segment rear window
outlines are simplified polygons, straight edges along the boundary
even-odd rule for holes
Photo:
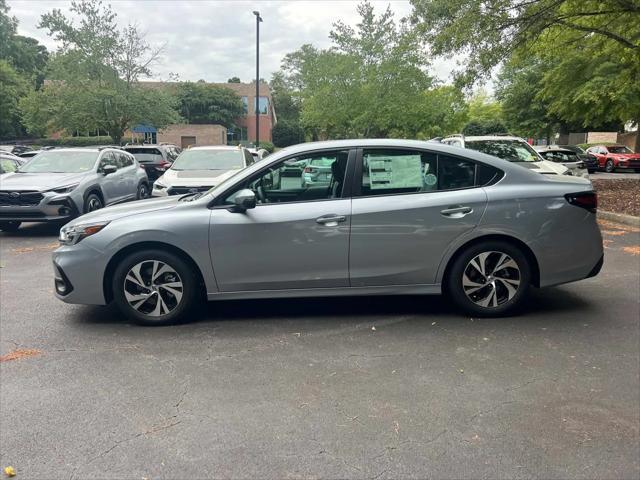
[[[143,163],[148,162],[153,162],[158,161],[163,159],[162,153],[158,149],[152,148],[127,148],[126,151],[134,155],[137,161]]]
[[[516,140],[502,139],[496,140],[473,140],[465,142],[466,147],[490,155],[512,162],[518,163],[523,162],[536,162],[541,160],[536,152],[525,142]]]

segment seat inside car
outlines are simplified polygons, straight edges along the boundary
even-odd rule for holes
[[[341,194],[346,172],[346,167],[348,159],[348,152],[341,152],[337,155],[337,159],[331,164],[332,179],[330,188],[331,190],[330,194],[331,198],[339,198]]]

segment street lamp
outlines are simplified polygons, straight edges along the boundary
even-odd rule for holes
[[[260,112],[259,97],[260,99],[259,88],[260,81],[259,72],[259,24],[263,21],[260,15],[260,11],[253,11],[253,13],[256,17],[256,92],[254,108],[256,117],[256,136],[255,145],[257,150],[259,147],[259,118]]]

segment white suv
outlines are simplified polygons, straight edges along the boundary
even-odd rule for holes
[[[453,146],[471,149],[503,159],[518,164],[542,174],[572,175],[570,170],[561,164],[556,163],[546,160],[537,152],[522,138],[513,136],[492,135],[484,136],[471,136],[455,135],[441,139],[441,142]]]

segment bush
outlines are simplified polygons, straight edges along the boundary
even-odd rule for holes
[[[500,120],[487,120],[485,121],[472,121],[466,124],[462,131],[465,136],[489,135],[496,134],[506,134],[508,131],[507,127]]]
[[[282,121],[277,123],[273,129],[272,134],[274,144],[280,147],[285,147],[304,142],[304,132],[298,123],[287,121]]]
[[[113,139],[109,136],[97,136],[93,137],[64,137],[56,139],[45,138],[36,140],[36,143],[42,146],[51,146],[82,147],[100,145],[109,145],[113,144]]]
[[[270,153],[273,153],[274,149],[275,148],[273,143],[272,142],[264,141],[260,141],[259,144],[259,148],[262,148],[266,150]]]

